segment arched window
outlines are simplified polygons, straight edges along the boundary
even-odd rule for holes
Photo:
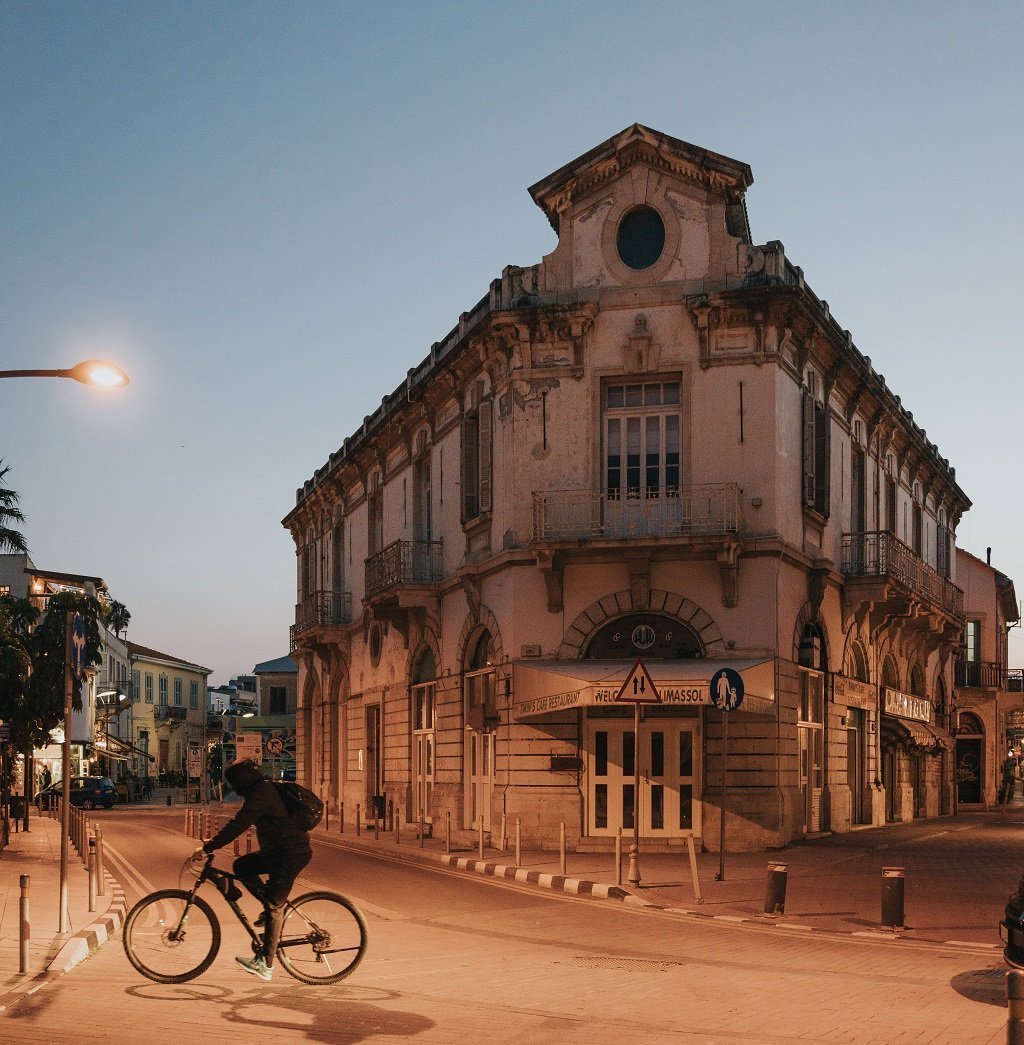
[[[920,666],[915,664],[910,672],[909,685],[910,693],[917,696],[924,696],[924,678]]]
[[[883,661],[881,671],[881,682],[883,686],[893,689],[899,689],[899,681],[895,663],[892,657],[887,655]]]
[[[867,660],[863,648],[859,642],[853,642],[849,648],[846,668],[846,672],[850,677],[863,682],[869,682]]]
[[[699,657],[704,653],[699,638],[688,626],[668,615],[653,613],[636,613],[610,621],[598,630],[589,643],[585,654],[586,658],[599,660],[644,658],[649,659],[679,659]]]
[[[956,731],[958,735],[977,736],[981,736],[985,733],[981,720],[974,714],[970,712],[960,711]]]

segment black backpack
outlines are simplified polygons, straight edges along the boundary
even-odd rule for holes
[[[320,823],[323,817],[324,802],[313,792],[294,781],[275,781],[276,787],[293,823],[304,831],[310,831]]]

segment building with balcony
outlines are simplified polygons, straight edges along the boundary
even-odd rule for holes
[[[718,845],[723,775],[728,789],[728,848],[771,848],[814,833],[944,813],[954,806],[950,703],[965,614],[954,551],[957,524],[970,505],[949,463],[774,239],[756,244],[747,218],[748,165],[635,124],[539,181],[529,191],[558,236],[554,249],[535,266],[509,268],[302,485],[284,522],[297,548],[297,600],[290,650],[298,665],[297,755],[300,776],[331,804],[372,811],[392,802],[408,821],[445,821],[465,832],[521,822],[525,840],[554,847],[563,821],[572,846],[610,846],[618,831],[638,829],[645,846]],[[637,659],[643,660],[661,698],[645,709],[637,736],[632,709],[617,699]],[[738,711],[713,708],[710,679],[723,666],[739,672],[746,692]],[[727,762],[723,760],[724,714],[729,714]]]
[[[956,797],[959,808],[992,807],[998,800],[1003,765],[1011,749],[1019,754],[1024,737],[1024,675],[1020,668],[1011,668],[1008,659],[1008,630],[1021,622],[1013,581],[992,566],[990,553],[984,562],[962,549],[957,549],[957,579],[963,590],[965,622],[955,667],[955,687],[950,726],[955,738]]]
[[[207,741],[207,679],[211,672],[208,668],[130,641],[126,645],[130,659],[132,684],[139,697],[133,712],[133,744],[145,757],[146,765],[159,776],[169,774],[182,774],[186,771],[189,746],[205,752]]]

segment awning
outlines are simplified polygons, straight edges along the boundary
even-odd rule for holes
[[[145,758],[150,762],[155,762],[155,757],[114,736],[108,735],[101,735],[94,740],[91,745],[96,754],[117,760],[128,761],[135,755]]]
[[[518,721],[582,707],[604,707],[617,705],[615,699],[636,661],[577,660],[573,661],[550,661],[520,660],[513,663],[513,718]],[[652,660],[643,662],[658,690],[663,706],[698,706],[711,704],[710,679],[720,668],[729,667],[739,672],[744,682],[745,696],[739,712],[771,713],[775,706],[775,681],[774,660],[770,658],[712,660],[702,659]]]
[[[893,739],[908,746],[930,751],[938,747],[951,748],[951,739],[948,733],[933,725],[922,721],[886,716],[882,716],[883,733],[888,732]]]

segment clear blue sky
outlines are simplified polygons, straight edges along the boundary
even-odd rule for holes
[[[213,668],[216,683],[286,652],[295,596],[294,546],[280,523],[300,486],[509,264],[535,264],[555,241],[526,187],[635,121],[751,164],[755,177],[747,202],[755,242],[777,239],[949,461],[975,506],[960,526],[958,544],[1011,575],[1024,596],[1023,487],[1019,468],[1021,179],[1024,6],[1018,2],[698,3],[576,3],[64,2],[5,0],[0,5],[0,368],[65,366],[98,354],[122,364],[133,384],[115,396],[62,380],[0,383],[0,451],[28,519],[24,531],[37,567],[100,575],[132,613],[131,639]],[[1011,662],[1024,666],[1024,645],[1014,631]]]

